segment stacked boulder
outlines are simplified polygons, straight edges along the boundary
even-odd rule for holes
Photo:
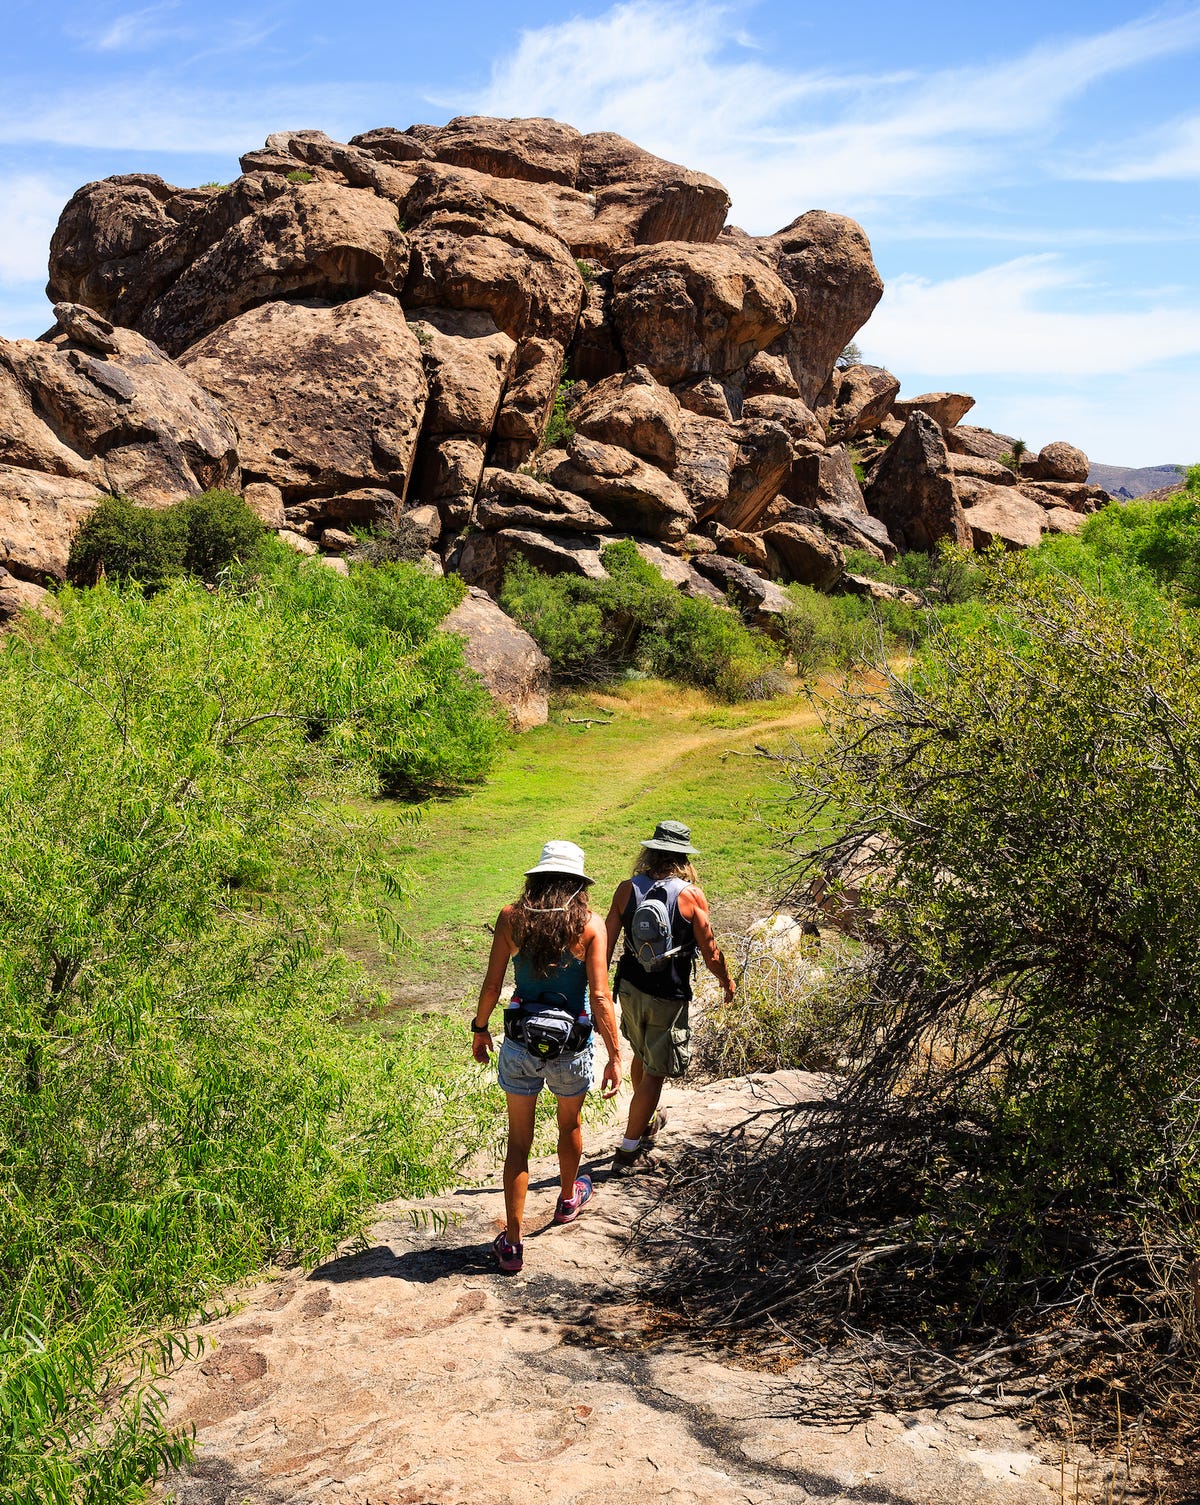
[[[1065,444],[1014,461],[1010,439],[960,425],[972,399],[946,392],[901,400],[898,381],[883,369],[839,361],[883,293],[865,234],[851,219],[815,210],[764,238],[725,225],[730,198],[716,180],[662,160],[613,133],[583,134],[557,121],[467,118],[440,127],[376,128],[343,145],[316,131],[281,132],[241,159],[243,175],[227,186],[180,190],[149,174],[124,175],[83,186],[67,204],[51,244],[49,289],[58,323],[41,341],[0,341],[0,566],[27,582],[62,578],[72,531],[107,490],[155,506],[218,484],[239,489],[266,523],[313,549],[346,549],[356,528],[416,528],[432,560],[494,595],[509,559],[522,554],[548,570],[603,576],[602,544],[627,535],[682,591],[731,601],[768,628],[787,604],[775,581],[836,587],[849,547],[883,558],[938,542],[1030,544],[1048,528],[1068,529],[1103,496],[1086,484],[1087,459]]]

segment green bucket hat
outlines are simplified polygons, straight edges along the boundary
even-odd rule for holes
[[[642,847],[646,849],[681,854],[698,854],[699,850],[692,845],[690,829],[679,821],[660,821],[655,829],[653,838],[642,841]]]

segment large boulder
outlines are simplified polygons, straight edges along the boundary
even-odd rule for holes
[[[1046,510],[1013,487],[995,487],[983,482],[974,482],[965,497],[964,517],[970,530],[974,547],[983,550],[998,541],[1009,549],[1037,547],[1047,526]]]
[[[409,321],[421,350],[428,391],[424,423],[425,433],[437,435],[472,434],[486,441],[492,431],[516,352],[516,341],[498,329],[490,314],[482,311],[424,308]]]
[[[187,351],[181,362],[188,374],[219,398],[236,419],[241,436],[242,463],[247,479],[274,483],[289,503],[359,488],[386,488],[401,502],[408,488],[427,395],[421,347],[396,298],[375,293],[336,305],[273,302],[248,311],[218,329]]]
[[[713,513],[717,521],[732,529],[749,531],[755,528],[769,504],[778,493],[791,467],[794,451],[790,435],[779,424],[763,419],[743,419],[729,427],[736,441],[725,498]]]
[[[0,632],[7,630],[25,611],[40,611],[49,615],[55,611],[54,599],[45,588],[26,580],[17,578],[0,565]]]
[[[497,326],[518,341],[531,336],[553,340],[565,347],[574,332],[584,300],[584,283],[572,255],[542,215],[526,216],[526,204],[515,204],[500,181],[469,170],[434,163],[422,165],[405,209],[411,260],[403,296],[406,308],[435,307],[484,310],[491,315]]]
[[[549,662],[532,637],[515,623],[483,590],[472,586],[465,597],[440,624],[442,631],[461,635],[464,640],[464,655],[469,666],[477,673],[493,697],[507,710],[514,729],[520,732],[548,721]]]
[[[886,370],[876,366],[857,364],[835,370],[822,391],[815,413],[823,425],[831,441],[844,442],[874,430],[892,410],[893,401],[900,388],[900,381]]]
[[[795,314],[769,349],[787,358],[801,398],[812,407],[834,370],[839,356],[868,318],[882,295],[883,284],[875,267],[866,235],[857,223],[843,216],[812,210],[773,235],[751,243],[774,268],[795,299]]]
[[[1063,506],[1080,513],[1090,513],[1107,506],[1114,498],[1101,486],[1083,483],[1051,482],[1039,482],[1020,480],[1017,487],[1023,494],[1044,507]]]
[[[314,182],[289,186],[287,191],[237,222],[220,239],[181,271],[172,284],[147,306],[135,325],[175,356],[214,329],[265,301],[289,297],[336,299],[378,291],[400,293],[408,267],[408,244],[399,227],[395,207],[373,194],[330,183]]]
[[[42,473],[0,463],[0,564],[16,577],[37,584],[65,579],[71,542],[82,521],[99,503],[105,494],[85,480]]]
[[[728,374],[742,367],[786,328],[795,314],[795,300],[778,276],[756,256],[733,244],[698,245],[678,242],[653,246],[629,255],[615,273],[611,316],[628,363],[646,366],[657,379],[668,384],[699,373]]]
[[[371,190],[399,206],[403,205],[415,179],[413,164],[428,155],[414,142],[415,153],[405,159],[397,154],[399,147],[388,153],[370,152],[358,144],[344,145],[333,140],[322,131],[308,129],[271,133],[262,149],[244,154],[239,161],[244,174],[269,173],[287,176],[300,171],[318,179]]]
[[[692,599],[704,599],[716,605],[725,605],[725,595],[708,580],[687,560],[669,552],[645,540],[635,540],[638,551],[645,560],[653,566],[664,580],[673,585],[684,595]]]
[[[644,366],[636,366],[629,371],[607,378],[591,388],[571,412],[571,420],[577,432],[605,444],[616,445],[668,472],[675,469],[682,421],[682,411],[678,400],[670,390],[658,383]]]
[[[212,487],[238,484],[237,432],[221,405],[149,340],[77,305],[58,304],[55,329],[38,341],[0,341],[0,463],[77,479],[148,503],[163,504]]]
[[[793,521],[776,523],[764,530],[762,537],[768,549],[768,558],[778,578],[810,586],[823,591],[832,588],[842,574],[845,562],[842,548],[822,531]]]
[[[866,499],[869,510],[882,521],[892,539],[903,549],[929,551],[943,538],[962,547],[971,548],[971,534],[963,514],[941,429],[919,409],[909,417],[900,436],[888,447],[867,488]]]
[[[1012,436],[979,427],[959,424],[943,430],[948,451],[954,454],[976,457],[1002,463],[1011,458],[1016,439]]]
[[[517,554],[548,575],[573,574],[597,580],[609,578],[600,558],[601,538],[595,535],[556,533],[523,529],[508,529],[503,531],[470,533],[462,542],[457,551],[449,556],[448,565],[470,584],[478,586],[494,597],[499,594],[509,561]]]
[[[949,456],[951,470],[956,476],[967,477],[1000,486],[1012,486],[1018,483],[1018,474],[1011,466],[1003,464],[998,461],[968,454],[956,454],[951,452]]]
[[[967,394],[939,392],[893,401],[891,411],[902,423],[915,411],[923,411],[945,430],[958,424],[962,417],[975,406],[975,399]]]
[[[513,469],[523,464],[536,450],[542,438],[555,401],[564,367],[564,349],[555,341],[532,338],[523,342],[518,348],[512,374],[499,411],[493,433],[492,455],[495,463]]]
[[[537,472],[554,486],[587,499],[618,528],[660,540],[682,539],[695,523],[695,514],[682,488],[659,469],[616,445],[601,443],[578,433],[564,450],[548,450],[538,459]]]
[[[1090,468],[1088,456],[1081,450],[1063,441],[1056,441],[1042,447],[1029,469],[1030,478],[1039,481],[1082,484],[1087,482]]]
[[[567,239],[573,253],[582,257],[594,256],[604,262],[625,247],[684,241],[705,243],[717,240],[730,205],[728,192],[716,179],[661,159],[615,133],[601,132],[585,136],[581,151],[579,175],[575,187],[588,196],[595,209],[591,225],[581,224]]]

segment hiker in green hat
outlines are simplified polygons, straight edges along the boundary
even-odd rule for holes
[[[712,930],[705,896],[689,858],[697,853],[688,826],[669,820],[658,823],[652,838],[644,841],[631,878],[617,886],[606,920],[608,956],[610,964],[619,935],[625,935],[614,991],[620,1003],[621,1031],[632,1047],[631,1079],[634,1089],[624,1139],[614,1155],[611,1172],[622,1175],[633,1169],[642,1155],[651,1148],[666,1119],[657,1109],[665,1079],[683,1075],[690,1056],[689,1010],[695,959],[698,954],[722,987],[727,1003],[736,990]]]

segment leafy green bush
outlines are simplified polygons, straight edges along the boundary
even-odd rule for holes
[[[848,1055],[853,1066],[826,1107],[780,1114],[754,1154],[734,1138],[677,1171],[673,1195],[687,1231],[670,1280],[704,1328],[757,1320],[858,1348],[847,1374],[879,1362],[898,1405],[933,1404],[1000,1386],[1042,1395],[1097,1377],[1200,1434],[1193,1381],[1198,1353],[1193,1275],[1200,1250],[1200,1059],[1200,918],[1200,623],[1169,603],[1155,619],[1014,556],[989,565],[990,622],[980,632],[932,637],[914,675],[852,687],[832,706],[821,751],[791,760],[794,843],[811,854],[791,895],[802,902],[813,867],[835,875],[874,853],[852,884],[870,918],[871,960]],[[845,1323],[849,1289],[855,1333]]]
[[[565,447],[575,437],[575,428],[567,416],[569,397],[574,383],[564,368],[557,388],[551,412],[539,448],[546,449]]]
[[[76,585],[95,585],[101,578],[138,583],[150,594],[187,571],[211,582],[234,563],[255,560],[267,535],[262,523],[240,497],[219,489],[161,508],[142,507],[123,496],[106,497],[84,521],[73,542],[67,566],[67,578]]]
[[[443,688],[464,680],[458,643],[429,635],[448,588],[401,567],[344,581],[321,569],[277,560],[274,576],[214,591],[183,578],[156,593],[63,590],[61,626],[38,622],[0,644],[0,828],[7,878],[0,890],[0,1474],[15,1501],[120,1502],[186,1448],[155,1408],[152,1372],[123,1390],[116,1378],[168,1356],[142,1340],[184,1322],[206,1295],[269,1259],[319,1258],[384,1195],[438,1188],[491,1129],[480,1079],[465,1068],[449,1022],[413,1020],[388,1042],[348,1032],[339,1024],[363,985],[336,948],[341,926],[371,921],[354,881],[366,851],[377,763],[445,772],[439,735],[453,744],[474,688],[443,721]],[[470,743],[451,755],[460,771],[474,754]]]
[[[547,576],[518,557],[508,567],[500,602],[534,638],[550,660],[555,677],[566,683],[601,683],[632,667],[709,690],[729,700],[764,698],[778,691],[779,650],[769,640],[747,628],[736,614],[706,601],[685,598],[642,558],[631,539],[606,545],[601,556],[610,578],[598,581],[575,576]]]

